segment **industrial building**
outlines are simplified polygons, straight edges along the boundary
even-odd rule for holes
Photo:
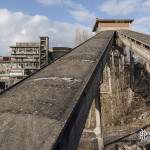
[[[49,42],[49,37],[40,37],[40,41],[37,43],[16,43],[16,45],[14,46],[10,46],[11,50],[11,56],[12,68],[10,74],[11,75],[15,77],[13,78],[20,79],[18,80],[22,79],[27,76],[39,69],[43,67],[48,64],[48,60]]]

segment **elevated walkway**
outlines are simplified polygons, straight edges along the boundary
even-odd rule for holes
[[[100,80],[110,51],[115,44],[115,31],[103,31],[93,37],[72,50],[71,52],[39,71],[35,74],[16,85],[0,95],[0,149],[5,150],[76,150],[93,100],[100,85]],[[149,63],[150,59],[149,58],[150,54],[149,49],[149,36],[127,30],[122,31],[116,31],[125,45],[130,46],[132,43],[132,49]]]
[[[98,34],[76,48],[71,52],[52,64],[46,67],[27,79],[21,82],[12,88],[0,95],[0,143],[0,149],[7,150],[47,150],[52,149],[59,150],[72,150],[76,149],[92,102],[95,94],[96,88],[98,88],[100,75],[105,65],[107,55],[112,46],[114,38],[114,31],[106,31]]]

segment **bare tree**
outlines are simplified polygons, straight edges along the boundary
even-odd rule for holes
[[[77,28],[76,31],[75,44],[78,45],[89,39],[92,35],[92,33],[87,31],[88,30],[80,29],[82,28]]]

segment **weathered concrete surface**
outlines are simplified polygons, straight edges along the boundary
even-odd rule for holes
[[[131,75],[135,80],[134,73],[136,76],[139,74],[143,75],[142,71],[132,70],[133,68],[129,64],[131,60],[127,58],[125,47],[121,47],[119,50],[118,44],[115,48],[115,45],[109,53],[109,59],[107,59],[107,63],[103,72],[103,77],[101,87],[100,85],[101,91],[101,96],[100,100],[101,104],[102,127],[104,138],[105,149],[110,150],[116,150],[116,144],[120,145],[119,146],[120,150],[128,150],[139,149],[138,144],[139,138],[136,133],[136,137],[130,136],[122,140],[114,141],[133,132],[138,129],[142,128],[145,125],[150,123],[149,106],[145,106],[145,97],[141,97],[137,92],[137,88],[139,92],[145,96],[150,94],[149,86],[145,83],[148,79],[145,77],[138,78],[138,85],[131,81]],[[82,138],[80,142],[79,150],[98,150],[98,147],[95,133],[93,129],[95,126],[95,114],[93,110],[96,106],[92,106],[90,111],[84,131],[83,130]],[[144,50],[138,45],[140,52]],[[147,97],[148,102],[150,97]],[[143,144],[139,142],[140,146]],[[140,33],[134,33],[140,35]],[[133,88],[135,89],[131,88],[131,83]],[[144,83],[147,86],[143,86]],[[129,35],[126,33],[127,37]],[[148,61],[145,59],[146,63]],[[109,143],[113,142],[112,144]],[[107,146],[108,143],[110,144]],[[133,33],[133,31],[130,32]],[[147,53],[150,54],[150,52]],[[132,47],[133,49],[133,44]],[[139,88],[140,85],[140,90]]]
[[[124,55],[123,56],[115,46],[114,49],[110,52],[108,61],[103,72],[103,82],[101,85],[101,106],[102,118],[102,122],[103,128],[116,125],[122,123],[120,119],[121,118],[125,116],[127,111],[130,104],[129,99],[129,95],[130,83],[129,85],[130,79],[130,72],[126,70],[125,58]]]
[[[150,141],[146,140],[143,142],[140,138],[140,133],[138,132],[132,135],[129,135],[140,129],[144,126],[150,124],[150,117],[149,113],[150,107],[145,105],[145,99],[150,94],[150,93],[147,81],[148,81],[148,78],[142,76],[144,75],[142,70],[138,70],[133,67],[133,69],[130,65],[127,70],[122,72],[124,75],[124,79],[127,77],[129,81],[127,82],[122,83],[123,79],[121,79],[121,83],[119,87],[119,90],[123,90],[125,93],[123,97],[122,97],[124,100],[122,102],[129,104],[124,106],[124,108],[119,107],[122,106],[119,104],[116,109],[113,105],[115,112],[118,108],[118,115],[122,110],[125,112],[123,116],[116,117],[118,123],[110,126],[106,126],[103,128],[105,149],[108,150],[114,150],[118,149],[123,150],[129,150],[138,149],[140,150],[145,149],[146,146]],[[132,31],[127,30],[123,30],[118,33],[122,33],[127,36],[122,38],[124,38],[125,39],[121,39],[125,46],[129,46],[130,50],[137,54],[138,54],[138,56],[143,58],[144,61],[148,63],[150,60],[150,52],[148,48],[149,47],[145,47],[141,44],[137,43],[137,41],[143,43],[147,45],[149,44],[150,36],[139,33]],[[125,92],[126,90],[126,89],[130,87],[128,82],[132,83],[130,77],[125,75],[125,71],[130,76],[134,76],[134,78],[131,88],[132,86],[131,97],[131,101],[129,100],[130,95],[129,92]],[[136,77],[135,79],[135,76],[139,76],[142,75],[141,79]],[[125,84],[127,84],[128,85],[123,88],[121,86]],[[117,103],[117,99],[116,98],[113,104]],[[121,91],[118,92],[120,96],[122,93]],[[109,106],[108,103],[104,106],[107,107]],[[133,64],[134,67],[138,64]],[[147,128],[146,131],[149,131],[149,128]],[[144,50],[146,54],[144,57]],[[121,67],[120,67],[119,71],[123,68]],[[119,78],[122,77],[120,73]],[[116,92],[112,92],[113,95]],[[106,99],[110,99],[108,96]],[[132,41],[131,39],[136,39]],[[147,87],[144,85],[146,83]],[[119,101],[121,102],[121,101],[121,97]],[[103,117],[107,119],[109,118],[105,117]],[[124,136],[128,136],[124,138],[123,139]],[[107,113],[110,113],[110,109],[109,112]],[[104,114],[101,115],[104,116]],[[109,121],[112,122],[114,121]]]
[[[129,47],[131,49],[135,56],[141,59],[140,61],[142,62],[142,60],[144,64],[146,64],[147,69],[150,73],[150,35],[147,35],[140,33],[128,30],[121,30],[119,31],[118,32],[119,40],[127,47]]]
[[[98,63],[103,60],[107,49],[109,51],[108,45],[114,35],[114,31],[105,31],[107,32],[102,32],[97,35],[73,50],[73,51],[40,71],[17,85],[4,93],[0,95],[0,150],[39,150],[60,149],[64,149],[63,144],[69,142],[69,134],[74,135],[75,141],[78,141],[79,138],[83,127],[89,110],[88,110],[92,102],[88,100],[92,94],[92,89],[87,95],[84,92],[85,88],[86,90],[87,82],[90,87],[90,81],[94,81],[91,78],[92,74],[96,76],[95,70]],[[85,101],[79,101],[82,94],[82,97],[86,97]],[[96,79],[91,85],[93,88],[96,83]],[[81,129],[77,130],[79,125],[82,127]],[[109,47],[112,47],[111,42]],[[80,110],[82,106],[82,112]],[[68,132],[65,132],[67,128]],[[72,150],[75,148],[72,146]],[[85,106],[83,105],[85,102]]]
[[[83,131],[82,136],[80,140],[79,147],[78,145],[78,150],[96,150],[100,149],[100,150],[104,148],[103,139],[102,129],[101,122],[101,118],[100,101],[100,95],[101,94],[97,93],[97,95],[94,100],[87,118],[84,130]],[[99,92],[101,91],[97,91]]]
[[[150,35],[145,34],[137,32],[130,30],[119,30],[117,31],[119,34],[122,33],[134,39],[136,39],[136,40],[148,45],[150,45]]]

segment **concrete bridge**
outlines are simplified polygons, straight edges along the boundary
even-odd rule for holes
[[[101,93],[109,92],[112,96],[114,89],[112,89],[112,83],[108,82],[108,88],[108,91],[103,91],[102,87],[105,80],[103,72],[105,71],[109,73],[108,81],[111,79],[111,69],[116,65],[125,72],[125,67],[121,68],[122,63],[124,67],[126,63],[126,47],[129,47],[130,52],[129,55],[130,58],[128,63],[131,65],[134,57],[133,53],[139,56],[146,65],[148,71],[150,64],[150,36],[127,30],[122,30],[118,31],[103,31],[97,34],[93,37],[75,48],[69,53],[39,71],[26,79],[20,82],[0,95],[0,149],[5,150],[77,150],[79,142],[89,114],[94,106],[95,120],[94,128],[95,138],[97,141],[97,149],[103,149],[105,144],[104,130],[102,131],[102,121],[107,122],[103,116],[103,111],[101,108],[102,104],[100,97]],[[114,112],[115,110],[110,109],[109,113],[104,112],[106,114],[108,114],[108,119],[110,114],[118,115],[119,117],[120,114]],[[114,101],[109,101],[107,105],[111,105]],[[133,72],[130,72],[131,78],[134,76]],[[122,105],[122,101],[119,102],[118,107]],[[113,75],[117,76],[117,70]],[[116,119],[113,119],[112,122]]]

